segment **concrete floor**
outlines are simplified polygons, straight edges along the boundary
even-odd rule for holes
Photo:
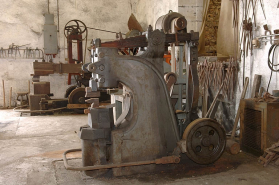
[[[84,185],[91,184],[171,184],[234,184],[242,185],[251,184],[278,184],[279,180],[279,168],[275,166],[271,165],[265,168],[258,164],[257,158],[243,153],[233,156],[225,153],[215,164],[206,166],[200,166],[190,163],[180,165],[176,170],[151,174],[142,174],[126,177],[100,178],[93,179],[80,172],[65,170],[62,160],[62,154],[66,149],[81,148],[80,141],[76,133],[80,126],[87,124],[87,115],[61,115],[21,117],[19,113],[12,112],[12,110],[0,110],[0,185],[42,185],[47,184],[52,185],[56,184],[63,185],[73,185],[80,184]],[[81,159],[74,159],[70,162],[80,165]],[[81,157],[79,152],[69,157],[76,158]]]

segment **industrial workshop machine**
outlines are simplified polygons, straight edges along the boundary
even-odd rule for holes
[[[34,112],[38,109],[38,112],[42,112],[44,110],[48,110],[65,108],[72,109],[77,113],[84,113],[84,109],[90,106],[92,102],[94,102],[96,107],[99,103],[99,99],[104,102],[110,100],[110,97],[104,92],[95,93],[94,101],[92,101],[87,102],[85,87],[89,87],[89,81],[92,73],[82,71],[82,66],[84,62],[82,45],[83,41],[87,39],[88,32],[86,25],[82,21],[78,20],[71,20],[67,22],[64,28],[64,35],[67,40],[67,49],[68,57],[67,59],[68,63],[53,63],[52,60],[45,62],[45,59],[40,63],[37,59],[33,64],[34,74],[32,74],[33,78],[34,89],[46,89],[46,91],[37,93],[34,91],[34,95],[30,95],[30,110]],[[39,82],[40,76],[46,76],[57,73],[61,74],[66,73],[68,74],[68,85],[71,85],[72,75],[77,83],[75,85],[69,86],[65,93],[64,99],[52,99],[49,97],[50,91],[49,82]],[[84,55],[86,55],[86,48],[84,51]]]
[[[225,131],[219,123],[211,119],[199,119],[197,115],[197,108],[199,93],[199,86],[197,72],[199,32],[187,32],[187,20],[180,14],[171,11],[166,15],[159,17],[154,31],[151,26],[142,35],[109,42],[103,42],[99,39],[94,40],[92,44],[91,63],[83,65],[83,71],[93,73],[86,92],[87,97],[101,89],[105,89],[111,94],[112,102],[109,106],[88,108],[88,125],[80,128],[80,137],[82,141],[82,149],[74,149],[64,152],[64,166],[70,170],[80,170],[91,176],[97,176],[112,172],[114,176],[131,175],[129,174],[152,172],[161,164],[180,163],[180,156],[185,154],[193,161],[200,164],[209,164],[215,162],[223,153],[226,141]],[[166,74],[164,79],[163,65],[164,61],[163,57],[170,45],[179,47],[180,55],[178,60],[182,63],[186,59],[186,76],[182,70],[182,65],[178,73],[174,72]],[[67,154],[76,151],[82,151],[82,167],[75,167],[68,164]],[[186,99],[181,92],[180,97],[174,101],[170,98],[174,83],[184,85],[186,89]],[[138,54],[134,56],[128,55],[120,55],[119,51],[135,47],[139,48]],[[178,102],[181,107],[175,108]]]

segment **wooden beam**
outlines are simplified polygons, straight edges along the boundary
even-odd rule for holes
[[[75,73],[82,74],[82,65],[80,64],[67,64],[59,63],[41,62],[33,62],[33,66],[34,72],[33,76],[48,76],[49,74],[60,73],[58,74],[69,73]]]

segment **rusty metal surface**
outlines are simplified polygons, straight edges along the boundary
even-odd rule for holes
[[[122,49],[127,48],[142,47],[146,47],[148,46],[148,42],[145,35],[141,35],[141,36],[132,37],[130,38],[112,41],[106,42],[102,42],[100,45],[100,47],[110,47]],[[165,45],[168,46],[170,42],[171,43],[176,42],[176,40],[180,42],[184,42],[190,40],[191,40],[191,34],[189,33],[177,33],[177,36],[174,35],[176,34],[166,34]],[[94,47],[96,47],[95,45]]]
[[[129,30],[137,30],[141,32],[142,32],[144,31],[139,23],[133,13],[132,13],[129,18],[128,22],[128,26]]]
[[[86,162],[86,166],[85,164],[84,167],[75,167],[68,164],[67,154],[74,152],[81,151],[81,149],[70,149],[72,150],[65,151],[63,155],[63,159],[65,168],[67,169],[79,171],[85,171],[88,173],[92,172],[92,170],[96,170],[92,173],[96,172],[98,173],[99,172],[98,170],[104,169],[117,168],[121,167],[138,166],[152,164],[167,164],[178,163],[180,162],[180,158],[177,156],[171,156],[159,158],[154,160],[150,160],[133,162],[124,163],[114,164],[105,164],[104,163],[108,163],[106,161],[100,162],[103,163],[103,164],[101,165],[89,165],[88,166],[89,162]],[[90,150],[88,154],[89,155],[91,156],[88,158],[82,158],[85,159],[91,159],[90,163],[96,163],[96,159],[97,160],[100,160],[100,156],[95,159],[92,158],[92,155],[94,155]],[[88,140],[82,142],[87,143],[87,142],[91,144],[90,142],[97,142],[99,141],[94,141],[86,139]],[[92,143],[95,145],[95,150],[98,150],[100,144],[96,145],[97,144]],[[84,149],[82,155],[86,155]],[[98,155],[99,151],[95,152],[95,155]],[[91,147],[85,147],[86,150],[90,148]],[[92,161],[92,159],[95,160],[94,162]],[[84,160],[82,161],[85,162]]]

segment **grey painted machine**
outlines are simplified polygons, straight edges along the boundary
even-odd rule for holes
[[[92,62],[83,66],[84,71],[92,73],[91,84],[87,89],[88,95],[98,89],[109,89],[112,97],[112,104],[104,107],[89,108],[88,126],[80,128],[80,137],[82,141],[82,149],[68,150],[64,155],[64,162],[66,169],[77,170],[84,170],[87,175],[93,176],[102,174],[112,171],[114,176],[128,175],[136,173],[149,172],[153,171],[157,164],[179,163],[181,154],[185,153],[190,159],[201,164],[207,164],[215,161],[222,155],[225,145],[225,131],[216,121],[209,119],[197,119],[198,84],[196,68],[197,64],[197,48],[199,36],[197,32],[186,33],[186,19],[178,13],[171,12],[155,24],[160,28],[153,31],[151,25],[145,35],[105,43],[101,43],[100,39],[94,40],[92,51]],[[187,74],[183,76],[182,72],[173,75],[179,77],[179,83],[186,86],[187,92],[185,97],[180,93],[181,98],[172,99],[171,94],[164,78],[163,65],[163,58],[166,48],[172,43],[182,48],[187,43],[185,47],[185,58],[187,62],[186,69]],[[82,150],[83,167],[71,167],[67,162],[66,153]],[[136,47],[140,48],[136,56],[126,55],[119,55],[119,49]],[[182,101],[186,97],[186,106],[179,111],[175,110],[174,105],[178,100]],[[182,53],[178,62],[184,62]],[[182,128],[178,123],[184,123]],[[172,30],[165,30],[172,26]],[[183,136],[178,133],[182,132]]]

